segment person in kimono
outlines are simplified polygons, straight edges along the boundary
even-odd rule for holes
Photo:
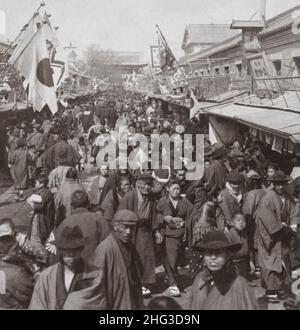
[[[203,265],[201,270],[193,282],[188,300],[188,309],[195,310],[256,310],[260,308],[252,290],[249,286],[246,279],[237,273],[231,259],[232,254],[241,248],[241,244],[234,242],[230,242],[224,233],[215,230],[206,234],[203,240],[195,247],[203,257]]]
[[[111,234],[105,240],[100,243],[95,252],[95,257],[92,263],[98,270],[98,275],[92,286],[77,292],[65,307],[65,309],[73,308],[79,310],[83,309],[104,310],[139,310],[144,309],[142,291],[142,276],[143,270],[141,261],[132,241],[138,221],[138,217],[132,212],[128,210],[121,210],[116,213],[113,220],[114,228]]]
[[[58,190],[66,178],[66,175],[69,169],[73,167],[67,165],[64,152],[59,152],[58,157],[58,166],[56,167],[50,172],[49,177],[49,181],[48,186],[50,190],[53,194],[56,194]]]
[[[41,175],[36,178],[36,194],[40,196],[42,202],[33,203],[33,213],[31,221],[28,232],[28,237],[32,240],[38,242],[43,245],[51,232],[54,228],[55,220],[55,209],[53,196],[47,186],[48,184],[48,177]]]
[[[168,184],[168,196],[161,198],[156,207],[156,221],[164,234],[164,248],[165,260],[164,265],[169,284],[169,295],[172,297],[176,297],[180,296],[180,290],[178,287],[178,266],[182,251],[184,249],[183,242],[186,237],[186,227],[189,223],[193,205],[185,198],[180,196],[180,183],[176,180],[171,180]]]
[[[109,176],[109,167],[106,165],[101,165],[99,175],[96,176],[92,183],[90,193],[90,202],[91,206],[95,209],[98,208],[103,188]]]
[[[138,217],[138,221],[136,229],[133,239],[134,245],[141,260],[144,268],[143,281],[143,294],[145,297],[151,295],[150,286],[155,283],[155,265],[154,242],[154,233],[157,229],[157,225],[155,222],[155,200],[151,194],[154,178],[147,174],[142,174],[137,179],[136,186],[134,190],[127,193],[120,202],[119,205],[118,210],[129,210],[135,213]]]
[[[214,149],[212,156],[211,155],[212,160],[210,163],[209,167],[206,174],[207,176],[207,183],[210,188],[212,188],[216,186],[220,189],[224,189],[226,181],[226,178],[228,174],[228,171],[223,161],[222,161],[224,157],[227,157],[227,152],[225,148],[220,148],[215,150]]]
[[[19,253],[19,248],[15,236],[11,235],[4,235],[0,237],[0,310],[27,309],[29,305],[34,286],[34,278],[32,274]]]
[[[256,213],[257,234],[258,242],[258,256],[261,269],[261,275],[262,287],[266,290],[265,295],[265,299],[271,303],[275,303],[282,299],[286,298],[286,291],[284,285],[287,280],[291,278],[291,251],[295,246],[297,227],[300,222],[300,212],[299,208],[291,197],[286,193],[285,186],[290,179],[285,173],[279,170],[275,172],[274,176],[269,179],[273,186],[273,190],[269,190],[263,198]]]
[[[241,185],[243,178],[241,174],[237,172],[233,171],[228,174],[226,181],[226,186],[221,192],[218,197],[218,202],[219,206],[216,213],[217,223],[219,230],[228,230],[232,225],[232,218],[233,214],[241,210],[243,197],[241,190]]]
[[[12,167],[13,175],[14,185],[16,192],[15,201],[25,201],[24,192],[28,187],[28,166],[31,162],[31,158],[26,148],[26,141],[23,139],[17,139],[17,148],[10,156],[9,163]]]
[[[43,167],[47,169],[52,170],[60,164],[61,159],[63,154],[63,156],[66,165],[74,167],[79,164],[81,158],[82,158],[80,154],[67,142],[68,136],[68,132],[62,132],[60,136],[60,140],[45,151],[42,156],[43,162]]]
[[[260,175],[253,171],[254,172],[247,177],[249,177],[248,186],[249,190],[244,196],[242,206],[242,213],[245,215],[247,227],[246,226],[249,240],[249,247],[252,254],[257,276],[259,273],[259,268],[257,246],[257,238],[256,231],[257,233],[256,218],[256,213],[259,205],[263,197],[266,193],[266,190],[262,188],[262,179]]]
[[[56,220],[55,227],[57,227],[64,219],[68,217],[72,214],[71,197],[74,192],[80,190],[85,191],[84,187],[78,182],[78,171],[74,168],[70,168],[66,174],[66,178],[60,187],[55,196],[55,200]]]
[[[84,236],[90,240],[85,246],[82,252],[82,257],[86,260],[93,257],[92,256],[100,242],[101,242],[110,234],[111,228],[102,216],[97,213],[91,212],[88,210],[89,204],[89,197],[86,191],[79,190],[72,193],[71,199],[72,215],[61,222],[60,224],[50,236],[46,243],[46,247],[47,251],[51,254],[51,258],[55,260],[55,256],[57,256],[57,250],[53,242],[55,242],[55,237],[60,235],[60,234],[64,229],[66,227],[71,227],[78,226],[81,230]]]
[[[249,243],[249,238],[248,234],[246,230],[246,223],[245,216],[241,212],[237,212],[237,213],[233,215],[232,222],[233,225],[226,234],[227,238],[232,242],[241,243],[241,248],[233,254],[232,259],[238,274],[242,276],[248,280],[251,274],[255,272],[255,267],[253,261],[253,257],[250,252]]]
[[[100,207],[103,215],[106,220],[110,223],[112,223],[112,219],[118,208],[119,204],[121,200],[125,195],[127,193],[131,190],[131,183],[130,178],[126,175],[122,176],[119,176],[119,178],[116,189],[114,189],[110,190],[104,199]]]
[[[61,310],[73,294],[92,285],[98,273],[97,269],[92,265],[85,263],[81,256],[83,250],[89,239],[84,238],[82,232],[78,226],[73,227],[65,227],[59,236],[56,237],[55,244],[59,254],[59,260],[57,263],[43,271],[39,276],[33,291],[29,309],[34,310]]]
[[[40,125],[36,123],[36,124],[33,125],[33,132],[28,135],[26,139],[27,145],[28,147],[33,146],[34,146],[36,150],[43,150],[44,148],[44,139],[43,135],[40,131]]]

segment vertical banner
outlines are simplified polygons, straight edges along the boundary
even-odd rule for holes
[[[160,55],[159,46],[150,46],[151,58],[151,64],[152,68],[160,68]]]
[[[278,152],[278,153],[282,153],[283,148],[283,144],[284,140],[280,137],[276,136],[274,136],[273,147],[272,145],[272,150]]]
[[[258,57],[260,58],[250,59],[249,61],[255,80],[256,83],[259,90],[264,90],[277,91],[278,87],[274,81],[267,78],[271,78],[270,77],[268,73],[268,69],[266,65],[265,61],[263,57]]]

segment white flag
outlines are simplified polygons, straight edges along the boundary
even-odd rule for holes
[[[17,44],[8,62],[9,64],[13,65],[21,76],[25,78],[23,85],[24,89],[27,89],[28,85],[28,78],[30,74],[31,70],[31,66],[33,54],[33,49],[30,45],[34,37],[42,23],[43,20],[41,15],[37,13],[23,29],[16,42]]]
[[[41,112],[46,103],[53,114],[57,112],[57,103],[55,90],[52,73],[50,65],[49,54],[47,48],[46,40],[44,32],[44,28],[45,24],[42,24],[38,31],[16,61],[15,61],[14,65],[20,73],[29,82],[29,91],[28,100],[32,101],[34,109]]]

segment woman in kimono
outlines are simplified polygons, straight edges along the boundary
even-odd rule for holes
[[[26,141],[23,139],[19,139],[17,142],[17,149],[10,155],[9,164],[11,165],[13,173],[14,186],[17,193],[15,199],[17,201],[24,201],[25,199],[24,194],[23,196],[23,191],[28,188],[28,166],[31,162],[31,158],[26,148]]]

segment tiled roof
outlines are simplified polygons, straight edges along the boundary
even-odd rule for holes
[[[294,12],[299,11],[300,9],[300,5],[297,6],[292,8],[268,20],[267,20],[265,29],[258,34],[262,36],[269,33],[274,32],[283,28],[288,27],[294,23],[296,19],[297,18],[293,17]]]
[[[216,44],[212,46],[197,53],[188,55],[185,56],[180,59],[180,64],[183,64],[187,62],[192,62],[202,58],[206,58],[216,53],[224,50],[228,48],[233,47],[237,45],[241,42],[242,42],[242,35],[243,34],[239,33],[233,37],[229,39],[227,39],[222,42]]]
[[[183,42],[183,48],[188,44],[215,44],[225,40],[237,34],[237,32],[230,29],[230,25],[216,24],[191,24],[187,26]],[[188,34],[188,42],[186,38]]]

